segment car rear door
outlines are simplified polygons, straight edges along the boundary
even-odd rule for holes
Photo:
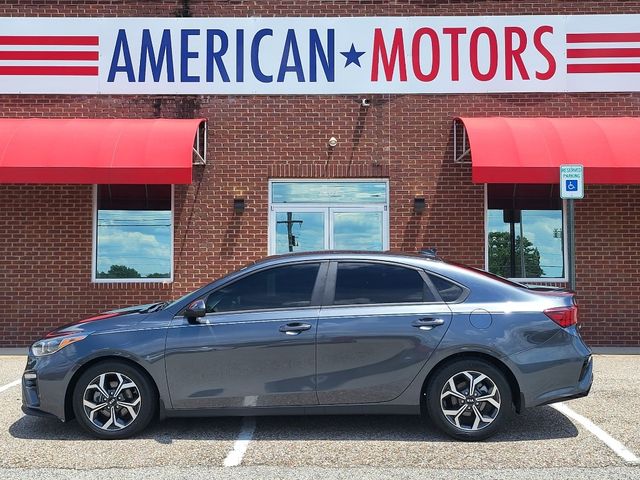
[[[317,261],[282,265],[251,273],[206,295],[207,314],[199,323],[175,316],[167,337],[166,360],[167,377],[173,407],[184,409],[199,408],[312,405],[317,404],[315,377],[316,360],[315,343],[319,307],[328,265]]]
[[[423,270],[393,263],[350,260],[330,263],[325,302],[319,314],[317,342],[317,387],[319,404],[353,404],[389,401],[399,396],[413,380],[439,343],[451,323],[451,310],[440,299]]]

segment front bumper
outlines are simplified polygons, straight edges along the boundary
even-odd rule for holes
[[[69,360],[64,354],[60,355],[56,354],[40,357],[35,357],[29,352],[26,367],[22,377],[22,411],[26,414],[40,416],[52,416],[64,421],[66,420],[65,409],[65,398],[71,369]]]
[[[21,408],[23,412],[27,415],[34,416],[49,418],[56,418],[55,416],[49,413],[40,410],[35,408],[30,408],[23,404]]]

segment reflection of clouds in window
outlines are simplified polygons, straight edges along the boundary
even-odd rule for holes
[[[384,203],[386,199],[387,184],[383,182],[273,182],[272,187],[272,203]]]
[[[121,265],[135,270],[143,277],[153,274],[162,274],[168,278],[171,271],[171,211],[113,210],[99,210],[97,220],[97,258],[96,265],[97,273],[109,271],[112,265]]]
[[[336,249],[373,250],[382,250],[382,212],[336,212],[334,215],[334,241]]]
[[[489,217],[488,228],[489,232],[509,232],[509,224],[503,222],[503,210],[489,210],[488,213]]]
[[[324,213],[320,212],[296,212],[292,213],[290,219],[292,225],[288,225],[289,218],[286,212],[278,212],[276,216],[276,253],[287,253],[290,251],[296,252],[322,250],[324,245]],[[289,227],[290,227],[293,238],[289,238]],[[293,243],[290,249],[290,239]]]
[[[561,211],[530,210],[522,212],[524,236],[531,241],[538,250],[540,254],[540,265],[544,271],[546,277],[563,277],[563,261],[562,226],[562,215]]]

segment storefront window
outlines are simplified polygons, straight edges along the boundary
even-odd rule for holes
[[[327,182],[309,181],[273,181],[271,185],[270,226],[270,239],[269,252],[273,254],[331,249],[342,250],[388,250],[388,183],[383,181],[331,181]]]
[[[387,182],[353,182],[349,181],[337,182],[272,182],[272,203],[327,203],[350,204],[387,203]]]
[[[95,265],[94,270],[94,279],[98,281],[166,281],[172,279],[172,187],[168,185],[98,185],[96,189]]]
[[[487,246],[488,268],[490,272],[507,278],[520,279],[561,279],[565,277],[565,236],[563,220],[563,203],[560,199],[557,185],[501,184],[489,184],[487,188]]]

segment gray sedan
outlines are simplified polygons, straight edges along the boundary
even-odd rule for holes
[[[358,252],[319,252],[271,257],[233,273],[175,301],[139,306],[112,311],[61,327],[31,346],[22,386],[24,413],[36,415],[52,415],[65,422],[73,418],[95,436],[107,439],[122,438],[137,434],[155,418],[186,416],[349,414],[378,414],[428,415],[434,424],[449,435],[462,440],[479,440],[494,435],[513,411],[587,395],[593,379],[590,351],[577,330],[577,309],[573,292],[549,288],[533,289],[469,267],[449,263],[433,256]]]

